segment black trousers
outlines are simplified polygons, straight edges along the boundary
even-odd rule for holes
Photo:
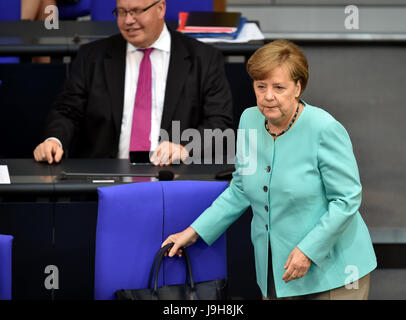
[[[272,254],[270,244],[268,241],[268,268],[267,287],[267,298],[272,299],[276,299],[276,292],[274,280],[272,264]]]

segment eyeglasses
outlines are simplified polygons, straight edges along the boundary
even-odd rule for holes
[[[116,18],[124,18],[128,15],[126,14],[130,14],[130,16],[134,18],[139,16],[157,4],[162,0],[158,0],[156,1],[147,7],[142,9],[140,8],[136,8],[128,10],[126,10],[122,8],[115,8],[112,12]]]

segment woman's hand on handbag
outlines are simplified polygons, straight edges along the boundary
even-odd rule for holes
[[[168,257],[173,257],[176,253],[180,258],[182,255],[182,251],[180,248],[189,246],[196,242],[196,241],[199,237],[198,233],[190,226],[183,231],[182,232],[170,235],[162,244],[161,247],[163,247],[168,244],[170,243],[174,243],[174,246],[170,249],[168,253],[167,253],[165,253],[165,257],[167,254],[170,256]]]

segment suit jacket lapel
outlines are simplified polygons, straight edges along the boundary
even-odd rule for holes
[[[163,111],[161,123],[161,128],[170,131],[172,118],[174,112],[178,104],[191,64],[191,62],[189,58],[190,54],[178,34],[170,30],[171,38],[171,49],[169,66],[168,71],[165,95]]]
[[[126,41],[119,34],[114,40],[109,52],[107,52],[104,61],[105,75],[110,98],[110,104],[112,108],[113,119],[116,129],[118,140],[120,134],[123,110],[124,101],[125,79],[126,57]]]

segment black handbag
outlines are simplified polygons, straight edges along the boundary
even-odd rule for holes
[[[165,252],[174,245],[171,243],[160,249],[155,258],[151,269],[147,289],[122,289],[115,292],[117,300],[222,300],[226,299],[227,280],[225,279],[214,280],[196,283],[194,281],[189,256],[185,248],[182,248],[183,253],[186,263],[186,280],[185,284],[165,286],[159,288],[157,287],[158,275]],[[151,289],[151,283],[153,277],[154,279],[154,285]],[[154,274],[155,264],[157,267]]]

